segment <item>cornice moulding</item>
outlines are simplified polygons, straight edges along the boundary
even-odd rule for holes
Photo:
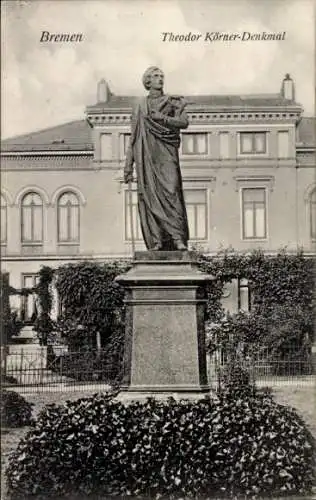
[[[236,193],[241,187],[249,187],[247,186],[256,187],[260,187],[260,185],[267,187],[272,191],[273,191],[275,181],[275,177],[274,176],[266,175],[241,175],[239,176],[234,176],[233,178],[235,182],[235,189]]]
[[[94,155],[94,151],[92,148],[91,150],[76,151],[76,150],[58,151],[46,150],[48,151],[36,150],[5,151],[1,151],[1,156],[6,157],[41,157],[46,156],[50,157],[61,156],[68,157],[87,156],[89,157]]]
[[[258,111],[260,110],[243,109],[224,111],[220,110],[216,111],[208,111],[204,109],[203,110],[194,112],[192,111],[188,111],[188,115],[190,123],[204,123],[239,122],[237,121],[253,123],[261,120],[269,123],[273,121],[282,122],[295,122],[299,120],[301,116],[300,110],[288,110],[284,111],[279,109]],[[95,112],[87,114],[87,119],[90,124],[94,126],[101,126],[110,124],[116,126],[114,125],[128,124],[131,120],[131,114],[109,111],[102,113]]]
[[[188,113],[199,111],[212,112],[222,112],[229,113],[233,111],[270,112],[268,111],[283,112],[299,112],[301,115],[302,107],[298,105],[263,105],[259,106],[249,105],[240,105],[222,106],[218,105],[196,104],[187,104],[186,108]],[[132,113],[132,106],[124,107],[101,107],[88,106],[86,109],[86,115],[108,114],[125,113]]]
[[[2,256],[2,262],[10,262],[19,261],[21,262],[30,261],[34,262],[39,261],[65,261],[72,262],[70,261],[95,260],[105,261],[108,260],[119,259],[130,260],[132,256],[132,251],[130,254],[124,253],[115,253],[95,254],[86,252],[81,254],[73,255],[48,254],[36,255],[31,256],[18,254],[8,254]],[[207,250],[203,253],[207,256],[211,256],[216,259],[221,258],[217,250],[212,251]],[[316,251],[304,249],[304,257],[309,258],[315,258],[316,254]],[[263,250],[264,255],[275,256],[279,254],[279,250]],[[238,250],[240,255],[251,255],[251,250],[246,251],[242,250]],[[293,255],[297,254],[297,250],[287,250],[287,254]]]

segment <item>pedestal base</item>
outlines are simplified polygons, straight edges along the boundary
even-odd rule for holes
[[[199,271],[193,253],[187,252],[137,252],[132,270],[116,279],[126,288],[126,304],[127,308],[123,386],[121,397],[126,400],[145,399],[153,396],[163,400],[171,396],[177,399],[200,399],[210,392],[207,383],[204,324],[205,304],[205,283],[213,278]]]

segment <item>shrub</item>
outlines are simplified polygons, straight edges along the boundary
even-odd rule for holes
[[[1,390],[1,425],[9,427],[19,427],[32,425],[33,422],[32,417],[32,404],[28,402],[19,394],[14,391]]]
[[[255,382],[252,378],[250,374],[250,370],[246,368],[242,362],[238,362],[236,359],[227,363],[219,374],[219,383],[220,381],[219,390],[220,392],[224,392],[228,397],[229,394],[233,398],[237,398],[241,397],[250,396],[256,392]]]
[[[244,495],[254,497],[258,495],[282,495],[310,492],[313,482],[313,438],[294,410],[277,404],[269,396],[256,394],[241,398],[233,399],[228,392],[214,401],[205,399],[198,402],[168,400],[164,402],[150,399],[145,402],[134,402],[126,405],[113,400],[109,395],[98,395],[59,406],[49,405],[41,412],[35,426],[19,444],[15,452],[11,455],[6,473],[10,492],[14,498],[26,498],[30,495],[47,498],[70,494],[88,494],[154,497],[174,498],[188,496],[227,496]]]

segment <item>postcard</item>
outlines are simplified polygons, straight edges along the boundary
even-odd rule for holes
[[[202,484],[209,488],[206,469],[211,452],[201,441],[207,419],[204,405],[187,407],[182,416],[179,400],[200,401],[208,394],[220,394],[228,378],[220,378],[233,358],[241,378],[272,389],[278,403],[291,402],[314,433],[312,387],[315,381],[316,346],[312,318],[312,263],[316,250],[315,103],[315,2],[311,0],[3,0],[1,8],[2,92],[1,121],[1,294],[3,298],[1,383],[11,395],[5,400],[20,408],[2,438],[7,486],[16,495],[40,494],[53,497],[66,493],[88,495],[102,490],[117,496],[202,495]],[[227,444],[219,470],[212,466],[221,494],[266,494],[268,486],[279,496],[271,469],[252,480],[246,447],[240,454],[234,444]],[[286,441],[269,448],[278,432],[270,423],[268,452],[280,454],[282,491],[293,494],[300,479],[282,462]],[[21,444],[10,463],[9,457],[26,429],[32,429],[31,413],[36,417],[42,409],[45,413],[24,450]],[[249,325],[264,325],[265,339],[247,351]],[[134,414],[127,419],[128,409],[110,413],[110,397],[132,404]],[[234,488],[220,476],[222,470],[237,476]],[[237,459],[246,464],[245,483],[239,478]],[[307,472],[311,463],[296,450]],[[112,422],[109,428],[97,421],[97,415]],[[227,346],[232,337],[236,339],[232,356]],[[107,445],[97,459],[99,441]],[[231,438],[242,446],[243,433]],[[230,470],[228,448],[236,461]],[[277,355],[272,332],[280,339]],[[300,473],[308,491],[308,473]],[[238,405],[232,413],[246,418]],[[49,402],[63,407],[43,410]],[[171,396],[177,402],[171,409],[167,402]],[[78,486],[78,491],[69,491],[70,483]],[[254,446],[266,450],[259,439]],[[263,450],[260,463],[268,462]]]

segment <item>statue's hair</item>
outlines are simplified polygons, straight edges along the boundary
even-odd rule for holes
[[[151,77],[153,72],[158,70],[162,72],[157,66],[150,66],[152,67],[147,68],[143,75],[142,80],[144,86],[146,90],[148,90],[150,89]]]

